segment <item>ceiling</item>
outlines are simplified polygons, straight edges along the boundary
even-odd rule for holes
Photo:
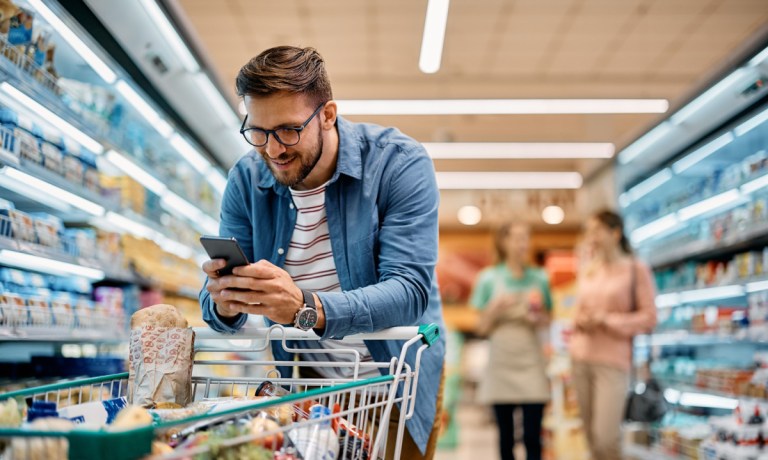
[[[279,2],[258,0],[220,0],[213,9],[209,0],[166,0],[166,4],[184,17],[178,18],[222,83],[222,90],[235,104],[234,79],[241,66],[264,49],[281,44],[313,46],[325,57],[336,99],[487,98],[667,98],[673,108],[721,69],[723,63],[768,24],[768,10],[765,0],[459,0],[451,1],[441,69],[435,74],[423,74],[417,69],[427,1],[407,0],[284,0]],[[397,127],[420,141],[495,142],[614,142],[619,148],[643,132],[659,115],[627,114],[623,115],[514,115],[349,117]],[[535,207],[549,192],[444,191],[440,222],[445,225],[456,224],[455,209],[464,204],[477,204],[495,216],[505,215],[492,206],[529,206],[521,213],[540,223]],[[436,161],[437,170],[581,171],[587,178],[607,160],[465,161],[461,164],[447,160]],[[613,202],[610,186],[602,186],[589,200],[577,197],[567,200],[567,223],[577,223],[584,208],[603,198],[603,205]]]

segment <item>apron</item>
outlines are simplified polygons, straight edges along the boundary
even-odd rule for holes
[[[525,300],[507,308],[500,316],[496,326],[489,337],[490,345],[488,368],[480,385],[478,398],[482,402],[488,404],[533,403],[546,403],[550,398],[549,382],[546,375],[546,363],[536,327],[520,319],[521,309],[528,310],[527,296],[523,296]],[[494,290],[494,294],[509,291],[501,276],[497,274]]]

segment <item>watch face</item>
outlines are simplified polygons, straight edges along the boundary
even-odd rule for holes
[[[306,330],[312,329],[317,324],[318,318],[318,314],[316,310],[309,308],[304,308],[299,314],[297,318],[296,325],[299,329]]]

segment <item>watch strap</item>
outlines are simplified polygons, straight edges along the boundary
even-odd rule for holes
[[[316,310],[317,308],[314,298],[313,294],[309,291],[302,289],[301,291],[303,295],[304,303],[306,307],[311,308]]]

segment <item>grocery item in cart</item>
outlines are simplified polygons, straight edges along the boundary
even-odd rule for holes
[[[324,406],[318,404],[311,407],[310,412],[310,420],[318,420],[317,422],[303,425],[294,429],[289,432],[289,437],[299,452],[305,460],[335,460],[338,458],[340,445],[338,436],[331,426],[330,421],[327,419],[331,413],[330,409]],[[327,420],[318,421],[324,418]]]
[[[171,402],[183,407],[191,402],[191,379],[193,359],[194,333],[188,326],[187,322],[174,306],[159,304],[142,309],[133,314],[131,318],[130,352],[128,394],[129,403],[151,408],[157,404]]]
[[[69,445],[67,438],[63,437],[16,437],[12,439],[11,448],[11,458],[15,459],[36,460],[63,459],[68,457]],[[71,421],[59,418],[40,418],[31,423],[28,427],[32,430],[63,432],[71,431],[74,425]]]

